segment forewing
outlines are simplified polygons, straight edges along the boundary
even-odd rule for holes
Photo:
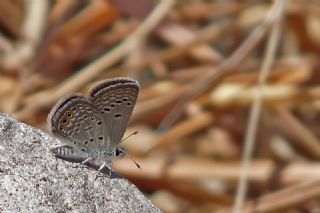
[[[91,156],[94,150],[101,146],[105,145],[109,140],[105,136],[104,132],[106,127],[104,120],[101,114],[97,108],[86,98],[82,96],[78,95],[71,95],[59,101],[52,109],[48,117],[48,121],[49,129],[53,134],[61,138],[70,146],[77,148],[86,153],[88,153],[89,157],[95,157]]]
[[[137,81],[127,78],[116,78],[102,82],[92,89],[90,94],[90,98],[91,102],[95,105],[103,116],[106,123],[107,129],[107,133],[110,137],[111,148],[115,148],[119,144],[123,136],[126,129],[134,107],[135,105],[139,90],[139,85]]]

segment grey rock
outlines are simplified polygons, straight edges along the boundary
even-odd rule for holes
[[[115,175],[111,178],[107,177],[101,177],[95,180],[96,171],[91,168],[84,166],[76,166],[77,164],[71,163],[55,158],[49,151],[49,149],[59,144],[58,140],[48,134],[17,121],[3,114],[0,114],[0,212],[140,212],[161,212],[158,208],[153,205],[135,186],[122,177]]]

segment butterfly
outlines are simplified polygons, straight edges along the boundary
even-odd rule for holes
[[[118,147],[124,134],[136,102],[139,91],[139,83],[135,80],[128,78],[117,78],[109,79],[99,83],[91,90],[88,98],[78,94],[73,94],[66,97],[57,102],[50,112],[47,120],[50,132],[62,141],[62,145],[51,149],[51,152],[58,158],[73,162],[76,162],[84,164],[90,162],[100,165],[98,172],[107,167],[111,173],[112,159],[121,157],[126,153],[124,149]]]

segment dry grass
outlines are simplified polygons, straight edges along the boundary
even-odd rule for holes
[[[225,3],[197,0],[176,1],[166,0],[153,2],[144,0],[124,1],[53,1],[41,0],[19,1],[2,0],[0,4],[0,68],[0,110],[36,127],[46,130],[46,116],[53,104],[63,96],[73,92],[86,93],[95,81],[118,76],[128,76],[139,80],[142,87],[127,134],[138,130],[139,134],[129,138],[125,144],[132,156],[143,168],[139,171],[128,157],[115,163],[114,169],[132,181],[157,205],[166,212],[318,212],[320,207],[320,192],[318,188],[320,177],[319,105],[320,91],[319,59],[320,41],[320,4],[316,1],[293,0],[289,1],[279,0],[256,3],[249,1],[229,1]]]

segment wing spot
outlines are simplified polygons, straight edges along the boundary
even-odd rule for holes
[[[100,126],[102,123],[102,121],[98,121],[97,124],[98,125]]]
[[[67,123],[67,119],[65,119],[62,121],[65,125]]]
[[[116,118],[120,118],[122,116],[119,112],[117,115],[116,113],[114,117]]]
[[[82,151],[85,151],[84,147],[83,149],[82,147]]]
[[[88,143],[88,141],[85,141],[86,146]]]
[[[95,140],[92,138],[90,138],[90,141],[93,142]]]
[[[115,104],[110,104],[110,105],[112,108],[115,107]]]
[[[103,137],[101,136],[97,138],[100,140],[103,140]]]
[[[128,101],[128,98],[123,98],[123,101]]]
[[[69,112],[67,114],[68,119],[69,118],[73,115]]]
[[[128,101],[127,106],[131,106],[131,102],[129,102]]]
[[[110,112],[111,111],[110,108],[106,107],[104,107],[104,111]]]
[[[116,100],[117,105],[118,104],[121,104],[123,102],[120,100]]]
[[[94,121],[96,119],[93,117],[91,117],[91,120]]]
[[[77,144],[76,140],[75,142],[74,140],[73,144]]]

